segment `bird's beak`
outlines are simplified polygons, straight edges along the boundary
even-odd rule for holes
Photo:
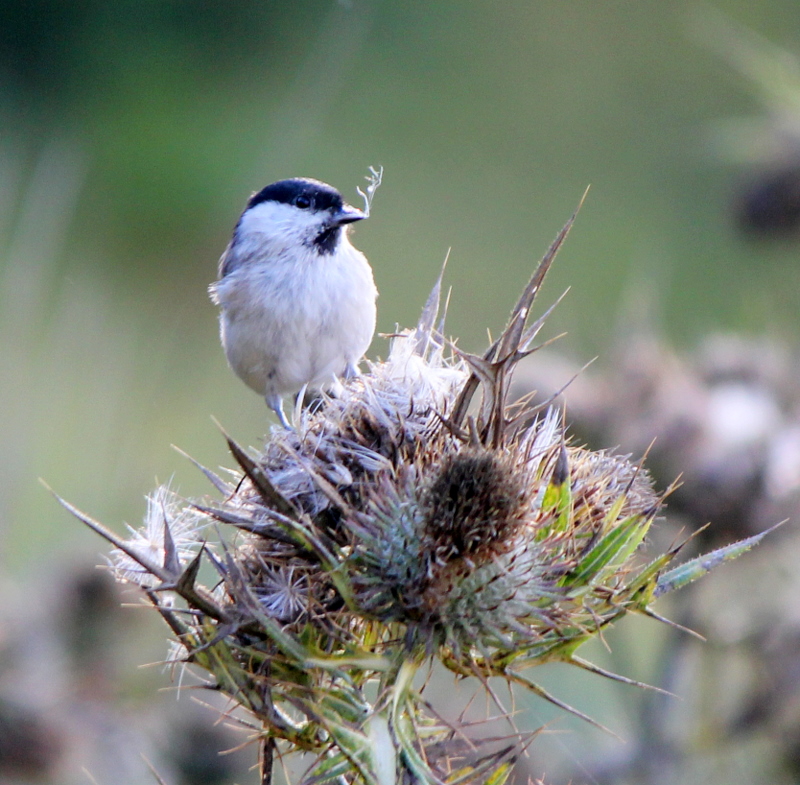
[[[363,211],[348,204],[344,204],[340,211],[333,216],[333,223],[338,226],[352,223],[363,219],[367,217]]]

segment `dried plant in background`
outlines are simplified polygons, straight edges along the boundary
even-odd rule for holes
[[[695,36],[699,43],[717,53],[749,86],[762,111],[752,116],[720,119],[712,124],[708,138],[710,148],[722,160],[743,168],[746,174],[738,188],[732,207],[733,216],[739,229],[750,238],[764,240],[796,240],[800,229],[800,60],[795,52],[780,46],[711,6],[701,6],[693,14]]]
[[[682,483],[669,498],[669,517],[658,529],[661,542],[714,521],[687,548],[691,555],[764,531],[776,520],[795,521],[800,513],[800,384],[794,371],[800,360],[799,348],[770,335],[710,334],[689,351],[677,348],[651,324],[632,321],[619,329],[620,340],[604,362],[580,374],[568,390],[571,433],[593,444],[615,444],[634,455],[649,447],[647,465],[657,484],[666,484],[682,470]],[[797,655],[800,630],[796,599],[800,594],[797,566],[800,550],[797,527],[788,526],[739,566],[671,600],[669,617],[709,637],[703,645],[685,635],[673,636],[647,660],[656,685],[693,696],[692,705],[650,692],[634,696],[625,710],[637,729],[634,743],[620,746],[614,755],[598,756],[584,768],[599,785],[624,781],[631,785],[725,779],[725,773],[752,764],[752,782],[796,782],[800,773],[800,683],[797,678]],[[542,399],[560,388],[581,367],[578,362],[548,349],[518,368],[511,390],[512,397],[533,394]]]
[[[262,751],[262,780],[269,783],[274,756],[296,751],[314,754],[303,784],[333,780],[367,784],[503,782],[528,738],[513,734],[490,749],[468,739],[466,730],[443,721],[414,678],[434,661],[490,690],[487,679],[498,676],[591,721],[530,680],[528,668],[558,660],[626,682],[578,657],[578,647],[627,613],[637,612],[660,618],[650,606],[657,596],[686,584],[751,547],[761,535],[667,570],[680,546],[646,561],[638,551],[663,503],[644,468],[622,457],[568,444],[558,410],[522,400],[509,405],[506,396],[515,365],[538,348],[534,343],[548,313],[531,322],[531,307],[557,251],[572,225],[574,215],[550,247],[519,299],[502,334],[481,357],[461,352],[441,336],[439,278],[416,328],[394,336],[389,357],[314,407],[294,411],[294,431],[274,430],[263,451],[254,456],[227,439],[239,468],[227,480],[203,468],[222,500],[186,503],[164,488],[151,497],[145,527],[124,540],[62,500],[65,507],[112,543],[111,566],[118,579],[138,584],[172,630],[177,645],[172,656],[208,674],[209,684],[249,711]],[[209,562],[219,577],[214,589],[197,583],[202,562]],[[239,535],[211,543],[212,523],[233,527]]]

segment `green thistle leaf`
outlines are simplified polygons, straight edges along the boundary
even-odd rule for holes
[[[504,785],[508,778],[513,768],[513,762],[508,762],[498,767],[485,781],[485,785]]]
[[[657,597],[685,586],[710,572],[713,569],[721,564],[739,557],[761,541],[764,537],[783,523],[781,523],[761,533],[695,558],[663,574],[658,580],[653,595]]]
[[[603,570],[622,562],[630,556],[641,543],[649,526],[649,521],[642,521],[643,515],[636,514],[623,521],[597,542],[579,564],[563,581],[563,585],[570,587],[575,586],[581,586],[600,578]]]
[[[657,557],[647,564],[626,586],[626,592],[630,595],[640,595],[643,605],[647,605],[650,601],[658,582],[659,573],[673,560],[678,550],[672,550]]]

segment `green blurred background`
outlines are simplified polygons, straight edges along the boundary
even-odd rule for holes
[[[546,301],[573,287],[548,326],[549,336],[567,330],[562,348],[583,359],[606,354],[627,314],[645,301],[656,323],[680,346],[720,327],[774,333],[796,341],[800,270],[796,243],[746,241],[735,228],[730,206],[746,173],[716,158],[708,138],[717,120],[762,111],[751,87],[693,32],[701,5],[660,0],[528,0],[497,2],[210,0],[2,0],[0,7],[0,348],[3,389],[0,410],[0,571],[13,586],[45,585],[68,564],[100,561],[103,545],[58,507],[38,482],[40,477],[81,508],[116,528],[141,520],[146,492],[165,479],[189,497],[208,491],[203,476],[169,447],[174,443],[211,468],[229,462],[212,414],[242,443],[259,445],[271,420],[263,403],[229,372],[218,343],[216,313],[205,292],[246,197],[271,180],[310,175],[331,182],[353,202],[370,164],[386,168],[370,220],[358,227],[354,241],[370,258],[379,290],[379,331],[413,324],[449,248],[450,330],[468,350],[485,346],[487,329],[495,333],[535,263],[591,184],[588,200],[547,284]],[[718,0],[713,7],[788,49],[800,50],[800,7],[795,0]],[[386,341],[376,337],[370,357],[386,355]]]

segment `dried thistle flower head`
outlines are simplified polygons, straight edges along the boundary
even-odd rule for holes
[[[389,356],[314,408],[294,411],[294,431],[274,430],[263,451],[253,457],[228,440],[240,470],[231,483],[204,469],[223,497],[218,503],[178,503],[162,490],[151,501],[145,533],[123,540],[67,505],[119,549],[114,563],[118,579],[139,583],[172,629],[188,662],[208,672],[213,686],[227,693],[257,718],[267,782],[273,754],[296,750],[317,754],[304,782],[335,779],[381,785],[391,782],[439,783],[459,767],[458,781],[502,782],[522,744],[518,737],[496,750],[464,762],[462,739],[435,719],[411,681],[419,668],[435,658],[460,676],[504,677],[583,717],[523,675],[523,668],[557,659],[619,679],[577,657],[578,646],[631,610],[654,615],[649,606],[656,595],[684,584],[749,548],[756,538],[666,572],[677,548],[646,563],[637,552],[662,504],[644,468],[623,457],[569,445],[557,410],[507,404],[506,391],[516,362],[531,353],[545,316],[527,325],[530,308],[570,223],[552,245],[520,298],[502,335],[481,358],[461,352],[445,342],[438,321],[440,278],[416,328],[394,337]],[[211,520],[238,528],[240,537],[197,549],[196,531]],[[214,592],[196,583],[201,560],[212,563],[221,580]],[[181,607],[163,602],[164,593],[182,598]]]
[[[192,510],[182,507],[180,501],[167,485],[162,485],[147,497],[147,509],[142,527],[136,530],[129,526],[131,535],[127,542],[128,548],[124,551],[117,548],[111,551],[110,558],[114,573],[118,579],[149,588],[158,585],[160,579],[140,564],[142,560],[162,561],[168,543],[173,550],[179,563],[186,563],[197,554],[202,545],[201,535],[208,522],[195,514]]]

